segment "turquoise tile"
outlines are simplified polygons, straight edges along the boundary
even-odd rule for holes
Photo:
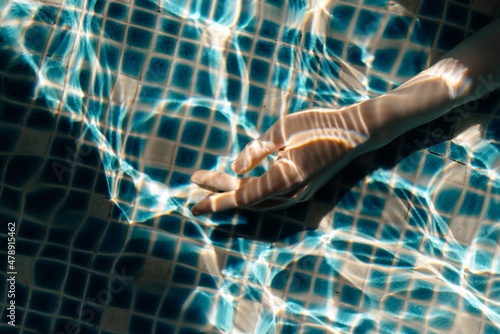
[[[423,70],[428,57],[427,51],[407,51],[401,62],[401,64],[398,70],[398,75],[403,76],[413,76],[417,74]]]
[[[146,49],[149,47],[152,37],[152,33],[149,31],[144,29],[140,29],[135,27],[129,27],[128,29],[127,40],[127,45],[136,47],[144,49]]]
[[[125,33],[125,25],[119,23],[111,20],[107,20],[104,27],[104,37],[108,38],[121,43],[123,41]]]
[[[284,27],[284,30],[281,39],[281,41],[288,44],[295,45],[297,46],[299,44],[302,37],[302,32],[296,29],[287,27]]]
[[[101,27],[103,22],[102,18],[94,15],[88,14],[87,14],[84,19],[84,26],[86,29],[86,31],[95,35],[99,35],[101,30]]]
[[[374,217],[380,217],[384,208],[385,204],[385,199],[372,195],[365,195],[363,199],[363,204],[361,209],[361,213],[364,214]]]
[[[444,19],[448,22],[456,24],[460,26],[466,26],[469,12],[469,8],[456,4],[455,4],[448,2],[447,5],[444,17]]]
[[[190,42],[184,41],[179,42],[179,47],[177,55],[181,58],[187,60],[194,61],[196,58],[197,53],[198,49],[198,45]]]
[[[122,72],[129,75],[137,78],[140,76],[141,70],[143,66],[145,56],[143,53],[130,50],[125,50],[123,57],[122,66]]]
[[[459,214],[465,214],[471,216],[479,216],[481,212],[483,206],[484,200],[484,196],[471,192],[467,192],[464,199],[461,208],[460,206]]]
[[[194,168],[195,164],[196,165],[198,154],[196,150],[194,150],[182,147],[179,147],[176,157],[175,161],[175,165],[181,167],[190,168]]]
[[[186,24],[183,26],[182,37],[198,41],[201,38],[202,32],[200,28],[190,24]]]
[[[56,21],[56,17],[59,9],[60,8],[51,6],[45,5],[43,6],[39,6],[35,15],[34,20],[35,21],[41,22],[49,24],[54,24]]]
[[[160,26],[161,32],[162,30],[165,34],[166,33],[177,36],[179,33],[181,24],[178,21],[166,18],[162,18]]]
[[[267,41],[259,40],[256,44],[255,46],[254,53],[259,56],[267,58],[271,58],[274,54],[275,44]]]
[[[253,42],[252,38],[242,35],[238,35],[237,38],[237,45],[240,50],[246,52],[250,52]]]
[[[188,185],[190,182],[190,175],[188,175],[181,173],[177,172],[173,172],[171,175],[171,180],[170,178],[169,186],[173,187],[182,186]]]
[[[346,5],[336,5],[332,11],[329,26],[330,24],[330,29],[337,32],[346,33],[349,27],[351,21],[353,17],[355,11],[355,7],[350,6]]]
[[[261,28],[259,32],[259,35],[263,37],[275,40],[277,40],[278,34],[279,34],[280,26],[276,23],[268,20],[264,20],[262,23]]]
[[[416,280],[414,283],[413,289],[411,292],[411,297],[418,300],[425,301],[431,300],[434,292],[434,288],[433,284],[431,284],[422,280]]]
[[[172,140],[176,140],[179,127],[180,123],[180,119],[175,117],[163,116],[160,122],[160,124],[158,130],[158,135],[163,138]]]
[[[187,284],[191,285],[195,283],[196,275],[196,271],[185,266],[180,265],[176,265],[174,271],[173,270],[172,282],[182,284]]]
[[[142,27],[154,28],[156,24],[156,17],[155,15],[145,11],[139,10],[134,10],[132,14],[130,22],[134,24],[138,25]]]
[[[159,9],[158,4],[158,2],[149,0],[134,0],[134,3],[136,6],[151,10],[157,10]]]
[[[100,62],[102,66],[110,69],[116,72],[119,61],[120,55],[120,49],[110,44],[104,44],[101,46],[100,55]]]
[[[271,288],[279,290],[284,290],[286,284],[290,275],[290,274],[289,270],[282,270],[278,272],[277,272],[273,278],[272,277]]]
[[[197,75],[196,88],[196,92],[197,92],[202,95],[209,97],[213,97],[214,95],[213,85],[216,81],[216,79],[212,73],[205,71],[199,71]]]
[[[48,260],[44,260],[40,259],[35,262],[34,267],[34,283],[37,287],[44,288],[51,290],[59,290],[64,279],[66,274],[67,266],[58,262]]]
[[[361,289],[360,291],[359,289],[346,285],[343,286],[340,296],[340,300],[345,303],[355,306],[358,306],[359,303],[362,295]]]
[[[461,190],[457,188],[451,187],[447,187],[445,188],[441,188],[437,194],[436,198],[434,202],[437,209],[447,213],[451,213],[454,209],[459,199],[461,194]]]
[[[163,89],[155,86],[143,85],[139,95],[139,102],[147,104],[155,105],[159,100],[162,93]]]
[[[375,12],[364,9],[362,9],[359,14],[354,31],[355,35],[362,36],[367,36],[375,34],[378,28],[380,20],[381,20],[382,16],[380,13]]]
[[[411,17],[403,16],[391,16],[387,24],[383,34],[384,38],[397,39],[402,39],[406,38],[408,31],[409,26],[411,22]]]
[[[265,83],[267,82],[269,74],[270,66],[271,65],[267,62],[259,59],[253,59],[250,66],[250,79],[258,82]]]
[[[172,79],[172,84],[180,88],[189,89],[191,83],[191,79],[193,71],[192,67],[184,64],[178,63],[175,68],[174,71]]]
[[[207,141],[206,146],[209,149],[217,150],[221,150],[225,149],[229,138],[229,132],[216,127],[212,127]]]
[[[281,0],[266,0],[266,2],[270,4],[279,8],[282,8],[283,6],[283,2],[285,1]]]
[[[187,121],[184,127],[183,133],[181,138],[181,142],[190,145],[197,146],[201,146],[206,130],[206,125],[203,123],[192,121]]]
[[[60,26],[71,28],[76,28],[78,25],[79,13],[77,12],[73,9],[63,9],[60,14],[57,24]]]
[[[108,17],[119,20],[125,21],[127,18],[128,11],[128,7],[125,5],[115,2],[111,2],[109,5],[107,13]]]
[[[389,73],[390,72],[399,53],[399,49],[380,49],[375,51],[374,58],[372,65],[375,70],[385,73]]]
[[[153,319],[134,314],[130,318],[129,322],[128,333],[133,334],[147,333],[151,333],[154,324]]]
[[[48,316],[33,312],[28,312],[26,315],[23,323],[25,327],[35,330],[39,332],[50,332],[51,325],[52,321],[52,318]]]
[[[29,26],[24,35],[24,45],[26,48],[39,53],[43,53],[46,44],[49,31],[50,30],[46,27],[40,25],[34,24]]]
[[[464,30],[459,29],[449,25],[443,24],[440,31],[436,46],[439,48],[447,51],[450,50],[460,43],[464,39],[465,35]]]
[[[209,169],[207,170],[214,168],[217,164],[218,156],[207,153],[204,153],[203,156],[200,169]]]
[[[158,35],[157,39],[156,40],[155,51],[166,55],[173,55],[176,45],[176,39],[169,36],[163,35]]]
[[[424,0],[423,0],[418,11],[418,14],[425,16],[434,18],[439,19],[443,16],[442,15],[444,8],[444,1]]]

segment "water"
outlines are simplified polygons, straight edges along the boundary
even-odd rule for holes
[[[499,332],[498,253],[500,198],[498,171],[498,99],[495,95],[464,113],[457,109],[450,117],[414,131],[381,150],[363,157],[347,167],[310,201],[289,209],[270,213],[232,212],[193,218],[188,208],[208,192],[189,184],[190,175],[200,168],[230,172],[228,165],[247,142],[269,128],[278,118],[308,107],[340,107],[387,92],[429,65],[432,51],[452,48],[453,38],[439,36],[434,12],[471,9],[448,2],[429,11],[427,1],[419,6],[391,1],[342,2],[289,0],[283,1],[174,1],[129,3],[94,1],[47,2],[9,1],[0,4],[0,68],[2,72],[3,132],[11,135],[9,116],[14,105],[26,107],[30,116],[20,125],[39,124],[49,112],[60,128],[50,130],[51,148],[33,152],[3,148],[3,156],[10,161],[18,156],[59,157],[46,163],[56,189],[64,189],[69,174],[76,191],[76,168],[86,164],[96,146],[102,163],[108,194],[116,210],[98,222],[77,224],[71,244],[23,232],[18,237],[21,242],[59,247],[58,254],[73,253],[71,261],[46,249],[32,255],[35,266],[17,278],[33,301],[40,291],[62,298],[49,307],[28,304],[23,308],[35,316],[59,320],[36,322],[27,317],[18,326],[51,332],[73,322],[87,330],[102,333],[195,331],[228,333],[419,332]],[[71,220],[53,213],[43,216],[27,213],[34,190],[3,177],[3,185],[27,193],[24,213],[5,212],[20,221],[20,230],[34,220],[60,232]],[[472,23],[490,17],[471,11],[468,30],[454,15],[447,26],[452,37],[476,28]],[[41,263],[67,267],[55,287],[42,279]],[[82,268],[89,281],[71,283],[73,273]],[[125,292],[112,289],[115,274],[120,272]],[[249,175],[261,175],[273,162],[272,156]],[[87,253],[94,259],[87,266],[73,259]],[[81,307],[75,315],[67,310],[68,299]],[[28,261],[30,252],[20,249],[21,260]],[[112,291],[106,299],[97,298],[101,291]],[[92,320],[84,308],[95,308]],[[59,135],[64,124],[68,136]],[[39,189],[50,183],[42,178]],[[82,237],[91,245],[82,247]]]

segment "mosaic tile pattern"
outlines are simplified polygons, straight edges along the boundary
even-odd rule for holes
[[[499,254],[500,183],[498,177],[500,108],[498,93],[454,111],[445,117],[406,134],[388,146],[354,161],[308,202],[281,211],[266,213],[219,213],[199,222],[186,214],[189,175],[198,168],[226,168],[228,160],[219,157],[233,155],[254,136],[270,127],[279,116],[311,106],[345,105],[389,91],[491,20],[493,11],[486,2],[421,0],[388,2],[375,0],[329,2],[326,11],[305,18],[306,0],[225,1],[116,1],[50,0],[37,2],[7,1],[0,4],[0,77],[0,190],[1,244],[7,243],[7,222],[16,221],[16,327],[7,325],[8,283],[1,283],[2,333],[208,333],[324,333],[333,331],[351,333],[495,333],[499,331]],[[6,282],[8,267],[6,247],[1,247],[1,282]],[[313,20],[324,22],[318,35]]]

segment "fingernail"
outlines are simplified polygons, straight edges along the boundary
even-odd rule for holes
[[[198,216],[200,215],[200,211],[196,208],[194,206],[191,210],[191,211],[193,215],[194,216]]]
[[[239,160],[235,160],[237,161],[234,161],[231,165],[232,170],[237,173],[242,169],[242,165],[240,161]]]

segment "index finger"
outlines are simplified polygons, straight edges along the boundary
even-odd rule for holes
[[[196,216],[209,213],[227,210],[233,208],[247,207],[258,203],[271,197],[288,191],[302,182],[302,177],[300,172],[293,162],[287,159],[278,159],[271,167],[268,171],[259,177],[251,179],[236,190],[210,195],[192,207],[192,213]]]

